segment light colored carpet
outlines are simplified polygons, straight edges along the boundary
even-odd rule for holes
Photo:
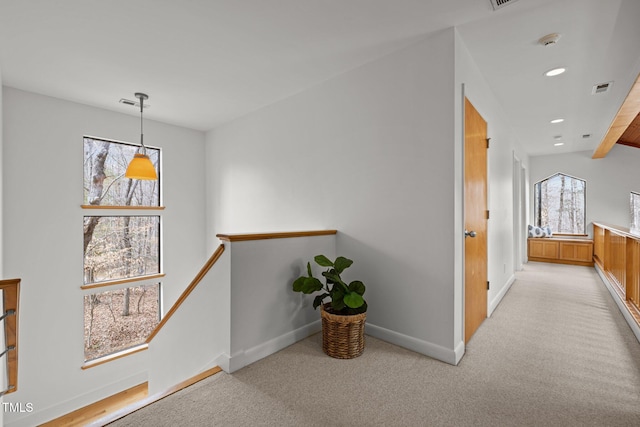
[[[232,374],[220,373],[115,422],[114,426],[485,426],[640,426],[640,346],[593,268],[529,262],[491,318],[487,319],[469,343],[463,361],[455,367],[367,336],[364,355],[352,360],[336,360],[322,354],[320,334],[315,335]]]

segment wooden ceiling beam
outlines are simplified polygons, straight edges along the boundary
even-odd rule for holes
[[[603,139],[592,155],[592,159],[604,158],[630,125],[640,112],[640,76],[638,76],[628,95],[617,113]]]

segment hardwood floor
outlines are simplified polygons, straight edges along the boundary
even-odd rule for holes
[[[48,427],[69,426],[67,427],[82,426],[142,400],[148,397],[148,385],[145,381],[145,383],[138,385],[106,398],[46,423],[40,426]]]
[[[54,427],[63,426],[67,427],[84,426],[103,426],[113,421],[123,417],[174,393],[198,382],[221,371],[221,368],[216,366],[166,390],[152,396],[148,396],[148,383],[144,383],[133,387],[99,401],[41,425],[43,427]]]

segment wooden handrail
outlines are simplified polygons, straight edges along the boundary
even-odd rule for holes
[[[622,235],[635,239],[640,240],[640,234],[631,230],[629,227],[620,226],[608,223],[603,222],[599,222],[593,221],[593,225],[604,229],[608,229]]]
[[[217,234],[216,236],[221,240],[231,242],[246,241],[270,239],[292,238],[328,235],[335,235],[338,230],[320,230],[318,231],[309,231],[287,232],[259,233],[237,234]]]
[[[640,327],[640,234],[629,228],[598,222],[593,222],[595,246],[594,257],[596,263],[613,292],[618,298],[638,327]],[[632,326],[639,340],[640,338],[639,331]],[[625,317],[631,326],[630,318]]]
[[[147,338],[145,343],[149,344],[152,340],[172,316],[220,257],[225,249],[224,244],[221,244],[189,285]],[[238,234],[218,234],[217,237],[221,240],[230,242],[285,238],[306,237],[312,236],[335,235],[338,230],[320,230],[318,231],[282,232],[270,233]]]
[[[154,329],[146,340],[147,345],[162,328],[196,287],[220,257],[225,249],[224,245],[222,243],[216,250],[189,285]]]
[[[4,317],[5,327],[5,341],[6,349],[10,349],[6,352],[8,377],[7,380],[8,388],[3,394],[11,393],[17,391],[18,387],[18,329],[19,299],[20,279],[0,280],[0,288],[3,292],[3,302],[5,318]],[[12,312],[9,316],[7,314]]]

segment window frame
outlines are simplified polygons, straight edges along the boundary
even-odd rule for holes
[[[164,210],[163,190],[162,179],[162,148],[145,144],[145,148],[153,150],[158,150],[158,163],[156,172],[158,177],[158,206],[137,206],[115,205],[101,205],[81,204],[82,209],[115,209],[134,210],[138,209],[143,210]],[[103,141],[111,143],[120,144],[132,147],[139,148],[140,144],[124,141],[89,135],[83,135],[83,150],[84,148],[84,140],[88,138],[90,139]],[[83,155],[83,170],[84,168],[84,153]],[[84,200],[84,193],[82,196],[82,200]],[[84,177],[83,179],[83,187],[84,185]]]
[[[80,288],[84,290],[108,286],[114,286],[129,283],[133,283],[146,280],[151,280],[163,277],[165,276],[163,268],[162,233],[162,216],[157,213],[151,214],[141,214],[140,210],[136,208],[135,212],[131,212],[124,215],[115,215],[111,213],[105,213],[101,215],[92,215],[83,215],[83,220],[88,216],[97,216],[101,218],[110,218],[112,217],[121,218],[126,216],[131,217],[158,217],[158,272],[148,274],[104,280],[87,283],[85,282],[83,273],[83,284]],[[85,259],[83,259],[83,272],[84,272],[86,266]]]
[[[148,146],[144,144],[146,148],[158,150],[157,178],[158,206],[87,205],[80,204],[83,219],[88,216],[109,217],[140,216],[151,216],[158,217],[158,273],[108,280],[86,284],[84,277],[85,257],[83,253],[82,262],[81,290],[83,311],[84,314],[84,301],[87,296],[107,291],[151,285],[158,285],[158,325],[162,320],[164,311],[163,302],[164,287],[161,279],[165,277],[164,266],[164,224],[163,212],[165,208],[163,204],[162,163],[162,151],[161,147]],[[91,359],[85,359],[85,322],[83,313],[83,361],[82,370],[144,350],[149,346],[144,342]],[[139,144],[107,138],[88,135],[83,135],[82,140],[83,151],[86,138],[90,139],[125,145],[138,148]],[[85,200],[85,189],[82,188],[83,192],[81,200]],[[83,152],[83,175],[85,157]],[[83,177],[83,188],[85,183],[84,175]]]
[[[584,182],[583,209],[583,228],[582,232],[572,233],[553,230],[553,235],[568,236],[587,236],[587,180],[562,172],[557,172],[534,183],[533,188],[533,215],[534,213],[533,224],[539,227],[548,226],[548,224],[542,224],[541,205],[541,192],[537,188],[544,182],[556,177],[563,176],[576,180]]]
[[[162,285],[158,280],[142,283],[138,283],[134,286],[114,286],[97,290],[83,294],[83,318],[85,318],[87,314],[86,310],[87,298],[93,295],[103,295],[107,292],[116,292],[123,291],[128,288],[132,289],[151,286],[156,287],[157,297],[157,321],[153,326],[150,333],[151,334],[162,320],[162,298],[163,294]],[[142,339],[138,338],[138,342],[125,344],[122,348],[113,350],[95,357],[87,359],[87,337],[86,332],[87,324],[83,320],[83,341],[84,363],[89,364],[95,363],[102,360],[107,361],[118,357],[123,353],[131,352],[132,350],[146,346],[148,336]],[[115,304],[111,309],[113,315],[117,317],[122,307]],[[130,300],[130,310],[135,311],[135,299]],[[135,291],[132,291],[133,295],[128,298],[136,298]]]
[[[640,217],[640,214],[638,215],[635,214],[635,210],[633,209],[634,205],[633,200],[636,195],[640,202],[640,192],[632,191],[630,193],[630,224],[629,226],[632,231],[636,233],[640,231],[640,221],[637,222],[635,221],[636,217]]]

